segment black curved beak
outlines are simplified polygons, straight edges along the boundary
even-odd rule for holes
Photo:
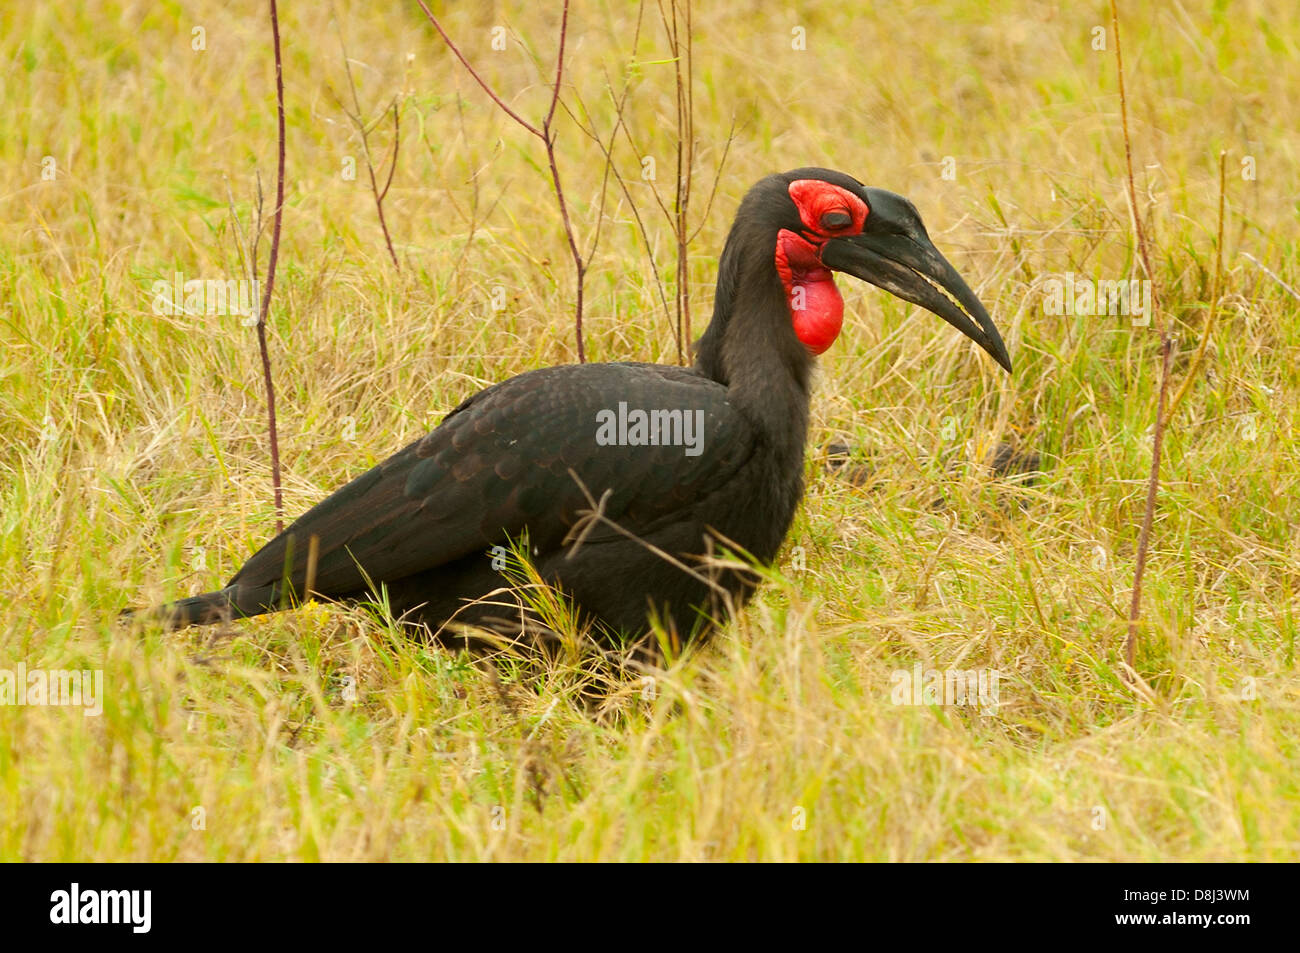
[[[1006,371],[1011,372],[1012,364],[1004,342],[987,311],[963,279],[933,245],[916,211],[904,197],[880,189],[864,189],[868,197],[870,209],[863,232],[859,235],[829,239],[822,248],[821,261],[828,267],[871,283],[903,299],[921,306],[942,318],[981,346]]]

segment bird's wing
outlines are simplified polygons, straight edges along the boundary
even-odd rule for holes
[[[692,501],[724,486],[754,450],[754,429],[728,402],[726,388],[688,369],[648,364],[591,364],[548,368],[522,374],[473,396],[449,414],[437,429],[362,475],[307,512],[248,561],[230,584],[269,586],[285,577],[290,544],[294,553],[288,576],[301,592],[309,538],[319,537],[314,590],[327,595],[352,592],[429,569],[519,537],[526,529],[531,545],[544,551],[558,548],[583,511],[609,491],[603,514],[634,532],[643,532],[689,507]],[[651,418],[669,443],[633,445],[639,434],[634,411],[682,412]]]

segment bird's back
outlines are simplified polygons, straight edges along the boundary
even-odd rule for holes
[[[799,499],[799,472],[779,474],[752,422],[730,404],[727,389],[690,368],[637,363],[564,365],[528,372],[478,393],[453,410],[435,430],[355,479],[312,508],[250,559],[224,590],[235,614],[255,614],[283,603],[282,580],[300,597],[311,574],[313,592],[326,598],[363,599],[381,586],[396,615],[408,614],[437,628],[456,612],[462,622],[491,615],[464,606],[503,586],[502,552],[526,536],[536,569],[608,629],[644,630],[648,609],[667,615],[679,629],[690,630],[698,609],[724,608],[697,557],[720,548],[719,537],[765,561],[775,554]],[[731,577],[724,581],[733,592],[744,588]]]

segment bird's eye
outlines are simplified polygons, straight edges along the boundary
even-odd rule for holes
[[[829,230],[834,230],[843,228],[852,224],[852,218],[845,210],[836,210],[825,213],[820,219],[820,223],[823,228]]]

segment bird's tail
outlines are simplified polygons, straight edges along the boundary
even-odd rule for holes
[[[268,606],[274,605],[273,587],[254,590],[239,586],[229,586],[223,589],[190,597],[147,610],[126,609],[120,615],[125,618],[151,618],[161,621],[167,629],[172,630],[192,625],[209,625],[232,619],[262,614],[271,610]]]

